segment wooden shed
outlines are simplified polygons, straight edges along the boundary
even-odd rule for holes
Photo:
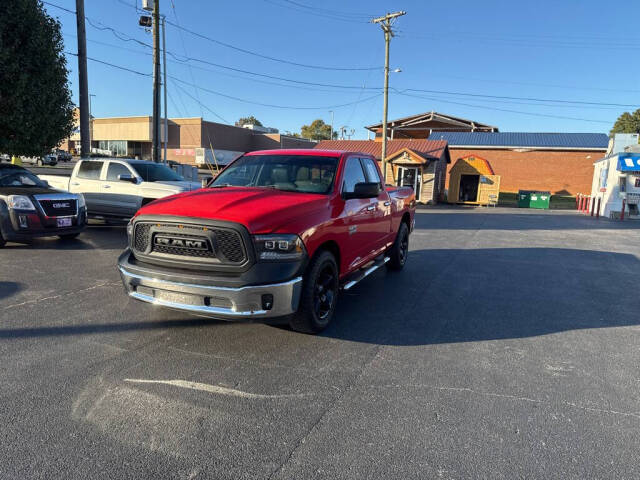
[[[490,203],[497,203],[499,194],[500,184],[500,176],[496,175],[488,161],[480,157],[471,155],[458,159],[451,169],[450,174],[448,196],[448,203],[479,205],[486,205]]]
[[[423,152],[408,148],[403,148],[388,156],[387,167],[387,182],[393,179],[397,186],[409,186],[413,188],[416,195],[417,202],[425,204],[434,204],[439,201],[445,185],[447,164],[449,163],[449,156],[445,146],[427,152]]]

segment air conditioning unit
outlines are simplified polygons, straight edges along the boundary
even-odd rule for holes
[[[155,0],[142,0],[142,8],[145,10],[149,11],[153,11],[154,7]]]

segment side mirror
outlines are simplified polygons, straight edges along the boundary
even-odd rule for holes
[[[122,174],[117,177],[119,181],[123,181],[130,182],[136,184],[137,184],[137,178],[134,176],[130,174]]]
[[[355,184],[353,192],[345,192],[342,196],[346,199],[359,198],[357,199],[372,198],[376,197],[381,193],[380,184],[376,182],[363,182]]]
[[[46,180],[41,180],[41,181],[44,185],[46,187],[50,187],[49,182]]]

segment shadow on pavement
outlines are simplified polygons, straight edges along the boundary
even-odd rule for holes
[[[125,248],[127,243],[126,224],[115,225],[95,224],[89,224],[80,234],[77,238],[68,240],[62,240],[55,236],[51,237],[35,238],[28,243],[16,243],[8,242],[0,251],[7,250],[23,250],[27,249],[40,250],[88,250],[108,248]]]
[[[629,254],[555,248],[495,248],[491,249],[443,249],[411,251],[407,265],[402,272],[387,272],[383,268],[340,297],[334,321],[321,336],[342,340],[375,344],[405,346],[522,338],[575,330],[640,325],[640,318],[637,313],[637,288],[640,275],[640,262],[636,256]],[[42,326],[31,328],[0,329],[0,339],[66,335],[96,334],[137,330],[176,329],[205,326],[218,328],[231,323],[202,318],[189,317],[186,313],[182,319],[121,323]]]
[[[4,281],[0,281],[0,300],[7,298],[12,296],[23,289],[22,284],[14,282]]]

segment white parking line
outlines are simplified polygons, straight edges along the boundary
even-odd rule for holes
[[[124,382],[144,384],[161,384],[213,393],[230,396],[234,396],[249,399],[266,399],[289,398],[298,398],[308,396],[313,394],[291,394],[269,395],[251,393],[229,388],[208,384],[183,380],[158,380],[136,379],[131,379],[125,378]]]

